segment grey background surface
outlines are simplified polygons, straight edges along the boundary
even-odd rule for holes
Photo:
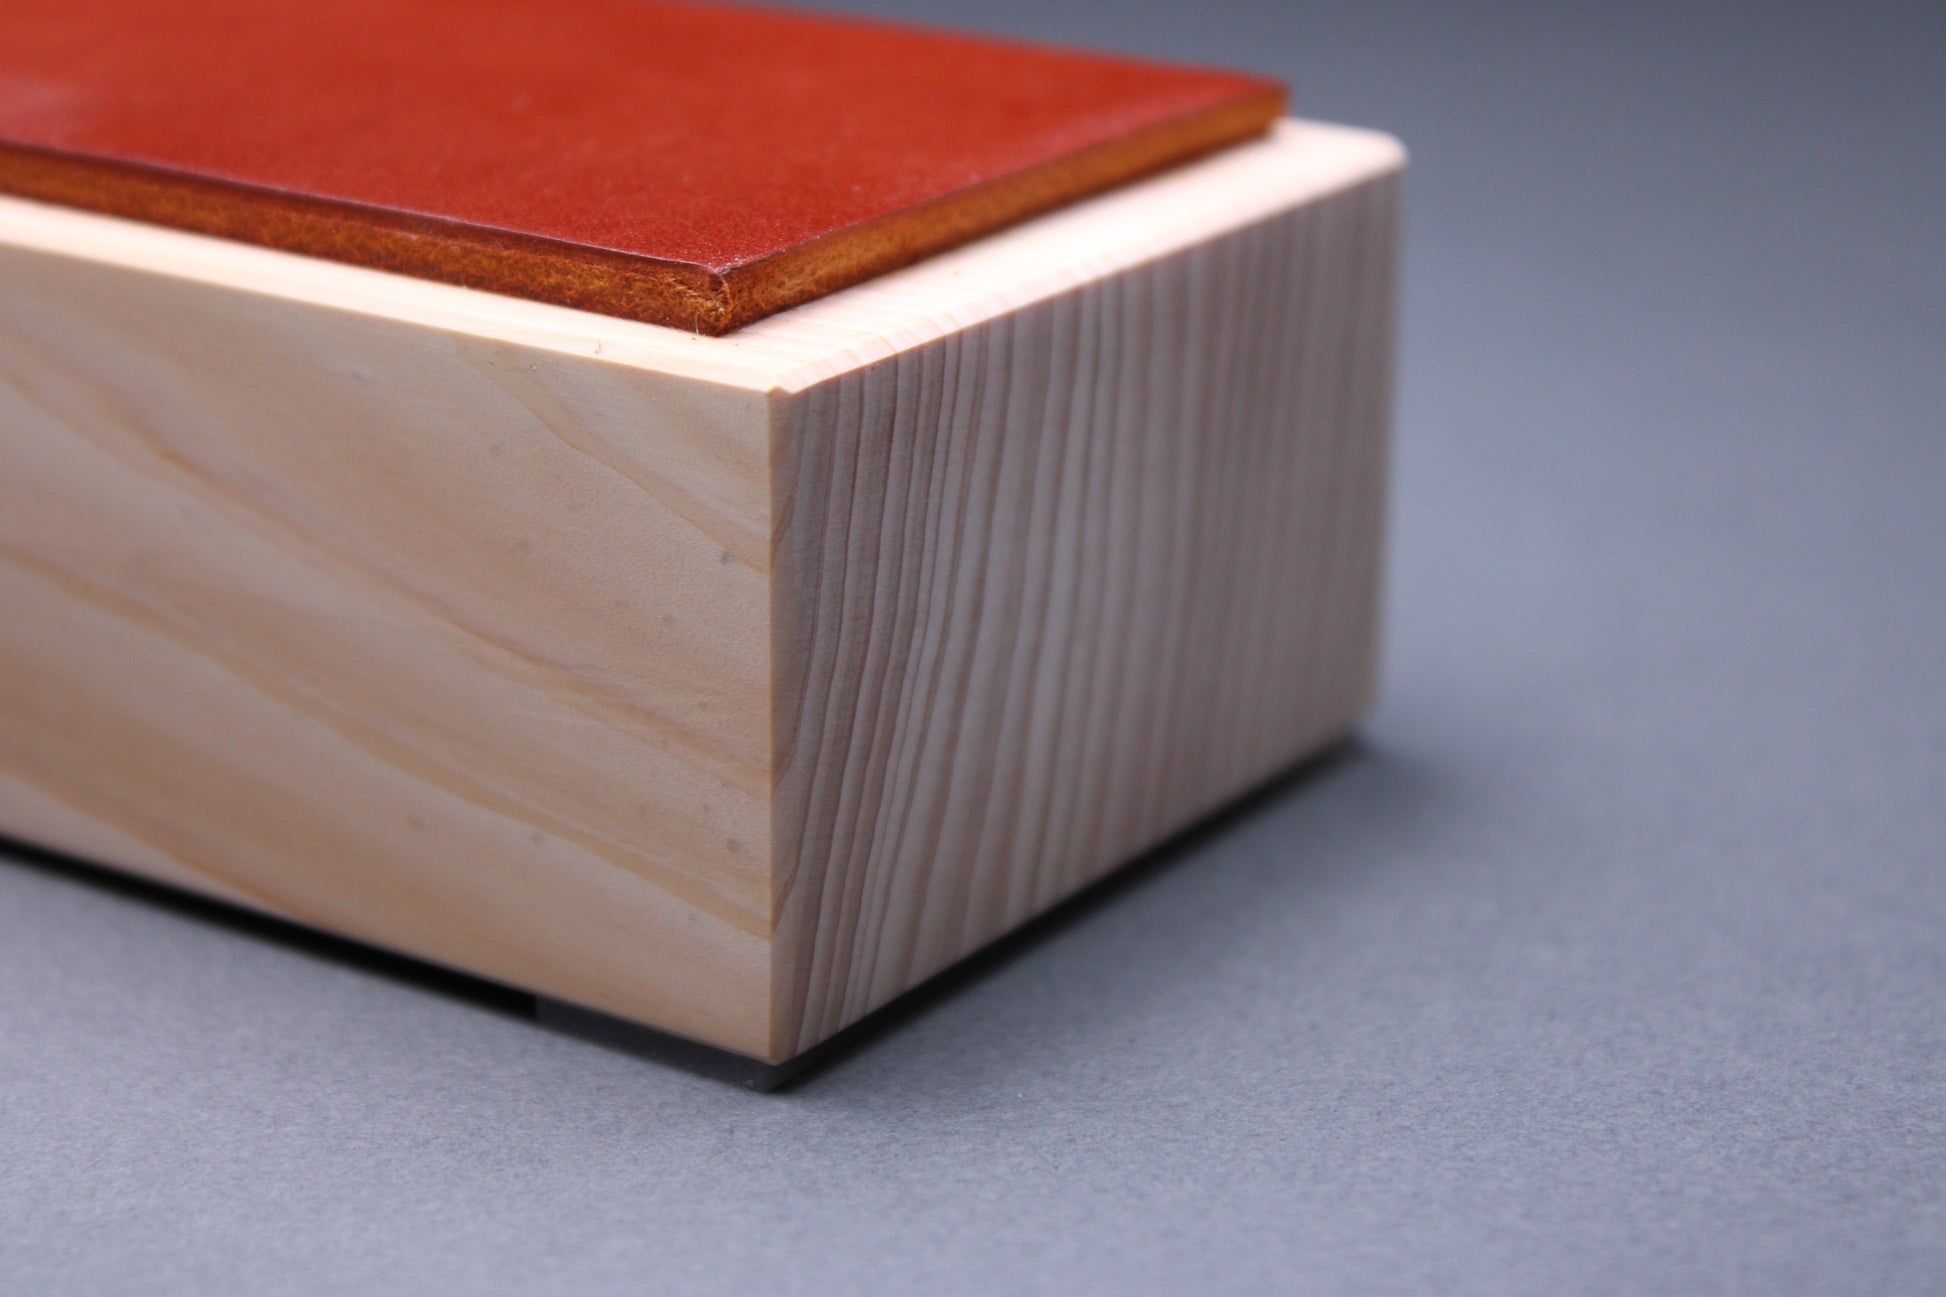
[[[490,1008],[41,868],[0,863],[0,1291],[11,1293],[1938,1293],[1946,1290],[1946,82],[1946,5],[1173,5],[1070,1],[876,7],[972,27],[1257,68],[1297,79],[1307,113],[1395,130],[1414,147],[1387,696],[1359,751],[1187,845],[789,1094],[765,1097],[538,1031]]]

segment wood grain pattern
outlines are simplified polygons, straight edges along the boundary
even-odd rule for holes
[[[48,818],[64,806],[146,845],[137,866],[315,924],[460,966],[497,971],[505,951],[522,951],[523,980],[748,1049],[758,1043],[732,1029],[766,1010],[768,933],[767,513],[761,395],[696,389],[642,370],[570,363],[524,348],[11,250],[0,251],[0,475],[7,501],[0,513],[0,766],[13,776],[0,821],[23,836],[69,845]]]
[[[1390,359],[1394,185],[1375,182],[840,376],[793,405],[779,500],[781,545],[774,581],[779,651],[779,1054],[810,1046],[1347,730],[1372,697]]]
[[[0,214],[0,831],[774,1061],[787,1058],[1346,729],[1371,695],[1398,149],[1382,136],[1294,123],[1249,144],[714,339],[8,199]]]

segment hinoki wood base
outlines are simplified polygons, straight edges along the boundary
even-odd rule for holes
[[[1372,696],[1390,362],[1399,149],[1372,133],[1288,122],[1270,135],[715,339],[15,200],[0,201],[0,831],[769,1061],[788,1059],[1349,729]]]

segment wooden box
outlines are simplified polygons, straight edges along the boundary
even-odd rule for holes
[[[1400,149],[1379,134],[1287,121],[1269,134],[714,338],[15,199],[0,199],[0,832],[772,1062],[790,1058],[1349,730],[1373,694]]]

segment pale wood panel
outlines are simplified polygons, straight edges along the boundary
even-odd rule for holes
[[[0,250],[0,715],[0,767],[15,790],[0,819],[63,846],[296,918],[754,1052],[767,1046],[770,907],[767,401],[758,394],[64,259]]]
[[[6,199],[0,210],[0,830],[773,1060],[788,1057],[1341,731],[1370,696],[1397,145],[1374,134],[1291,122],[1263,140],[1095,199],[720,338],[705,338]]]
[[[794,407],[778,451],[779,546],[775,602],[779,684],[777,1055],[814,1043],[1348,729],[1372,696],[1391,341],[1396,180],[1384,176],[951,335],[810,388]]]

